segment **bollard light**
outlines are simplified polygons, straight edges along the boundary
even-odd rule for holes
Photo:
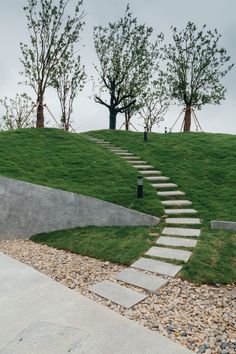
[[[145,125],[144,130],[144,141],[147,141],[147,128]]]
[[[143,178],[142,176],[138,176],[137,179],[137,197],[139,198],[143,198]]]

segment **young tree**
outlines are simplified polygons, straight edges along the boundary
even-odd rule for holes
[[[57,68],[57,71],[55,76],[53,85],[57,90],[58,97],[60,102],[61,110],[62,113],[61,120],[64,130],[68,131],[69,130],[71,115],[73,111],[73,104],[76,97],[79,91],[83,89],[86,77],[85,68],[81,64],[80,56],[75,56],[73,46],[66,52],[63,59],[60,64]]]
[[[27,80],[26,83],[33,88],[37,96],[37,127],[41,128],[44,127],[44,117],[43,104],[45,91],[48,86],[52,86],[52,82],[57,68],[69,47],[79,39],[80,32],[83,26],[82,18],[83,14],[80,10],[82,4],[82,0],[75,0],[76,3],[73,16],[65,16],[66,8],[70,0],[59,0],[56,6],[53,0],[28,0],[28,5],[24,7],[27,20],[27,24],[30,35],[30,45],[20,43],[23,58],[21,61],[24,67],[24,74]]]
[[[229,63],[230,59],[225,49],[219,46],[219,41],[221,36],[216,29],[214,31],[206,30],[206,25],[199,31],[194,23],[189,22],[184,30],[177,32],[176,28],[172,26],[173,36],[173,44],[166,45],[164,48],[164,56],[167,62],[167,72],[170,74],[168,79],[171,95],[171,97],[181,104],[185,106],[184,127],[184,131],[190,131],[191,123],[191,116],[192,108],[200,109],[204,104],[219,104],[225,97],[225,89],[219,80],[223,77],[232,69],[233,65]]]
[[[164,120],[164,116],[169,108],[170,100],[169,94],[167,90],[166,74],[160,71],[159,77],[151,82],[151,83],[142,94],[140,100],[142,102],[139,110],[138,111],[139,118],[143,119],[143,126],[146,128],[147,132],[151,132],[154,125],[158,125],[162,121]]]
[[[149,82],[150,73],[156,64],[154,59],[158,56],[158,47],[157,43],[151,44],[150,39],[153,29],[144,25],[139,25],[136,18],[133,18],[128,5],[124,16],[115,23],[109,23],[108,27],[99,26],[94,28],[94,43],[100,66],[95,68],[99,76],[99,94],[95,94],[95,101],[105,106],[109,109],[109,125],[110,129],[116,129],[116,118],[118,113],[124,113],[135,104],[136,100],[137,94]],[[105,91],[110,96],[108,101],[101,96]]]
[[[5,113],[2,117],[2,130],[13,130],[19,128],[26,128],[33,127],[34,123],[33,116],[32,116],[34,104],[31,98],[25,93],[21,94],[17,94],[14,98],[9,98],[5,97],[5,98],[0,100],[1,105],[5,108]]]

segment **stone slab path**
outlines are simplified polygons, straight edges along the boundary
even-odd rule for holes
[[[160,202],[165,206],[181,206],[192,205],[192,202],[188,200],[168,200]]]
[[[170,276],[172,277],[178,274],[182,267],[174,264],[169,263],[162,261],[155,260],[150,258],[141,258],[135,262],[131,265],[131,267],[160,274]]]
[[[163,258],[180,260],[185,262],[189,260],[189,259],[192,254],[192,252],[188,251],[171,248],[161,247],[151,247],[145,254],[150,256],[159,257]]]
[[[139,157],[132,153],[117,146],[113,147],[110,152],[116,154],[127,161],[134,168],[150,183],[153,188],[157,189],[157,197],[162,198],[161,203],[165,208],[163,216],[166,224],[170,224],[173,227],[164,227],[162,234],[157,240],[155,245],[148,250],[144,256],[136,261],[127,269],[117,274],[116,281],[122,283],[101,282],[91,287],[90,291],[119,304],[125,307],[133,306],[137,303],[145,298],[145,294],[135,291],[126,288],[123,284],[129,284],[145,291],[155,291],[162,286],[168,281],[165,277],[173,277],[177,275],[183,266],[174,264],[176,261],[187,262],[193,253],[185,248],[193,249],[197,243],[197,239],[192,239],[200,236],[200,229],[195,228],[200,226],[201,222],[200,218],[182,217],[185,215],[198,214],[195,209],[188,207],[193,204],[190,200],[178,198],[185,195],[185,193],[177,189],[177,184],[168,181],[171,179],[167,176],[162,176],[162,172]],[[110,148],[107,141],[105,145],[103,140],[100,141],[103,148]],[[149,235],[158,237],[158,234],[153,233]],[[185,225],[193,225],[193,228],[185,227]],[[100,143],[98,138],[95,143]],[[177,217],[166,217],[172,215]],[[146,272],[152,273],[153,275],[147,274]]]
[[[169,237],[165,236],[165,237],[162,236],[157,240],[156,244],[174,246],[181,247],[195,247],[197,243],[197,240],[180,238],[178,237]]]
[[[179,190],[175,191],[165,191],[157,192],[158,195],[162,197],[168,197],[177,196],[181,196],[185,195],[185,193],[181,191],[177,191]]]
[[[199,237],[200,235],[200,229],[183,228],[179,228],[165,227],[162,232],[162,234],[167,235],[179,236],[192,237]]]
[[[199,218],[166,218],[166,223],[169,224],[193,224],[191,225],[197,224],[201,224],[201,222]]]
[[[165,214],[170,215],[175,215],[190,214],[197,214],[197,211],[194,209],[165,209]]]
[[[125,269],[125,270],[117,274],[116,279],[121,281],[144,289],[148,291],[154,291],[166,284],[169,280],[160,277],[148,274],[142,272],[142,273],[132,269]]]
[[[135,305],[144,300],[147,296],[147,295],[139,293],[115,283],[106,280],[89,287],[89,289],[88,290],[93,292],[98,295],[114,302],[126,308],[129,308]]]

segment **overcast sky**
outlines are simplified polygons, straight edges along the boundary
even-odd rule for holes
[[[170,39],[170,26],[174,24],[180,31],[188,21],[192,21],[200,27],[206,24],[209,29],[217,28],[222,35],[221,45],[226,48],[231,58],[232,62],[236,63],[236,47],[235,43],[236,31],[236,22],[235,18],[236,8],[236,0],[130,0],[129,4],[133,15],[137,17],[139,22],[153,27],[155,33],[164,32],[167,43]],[[0,97],[8,96],[13,97],[18,93],[27,92],[35,100],[33,90],[24,86],[19,86],[18,82],[22,80],[19,73],[23,69],[19,59],[21,55],[19,45],[21,41],[27,43],[28,37],[25,17],[22,7],[28,2],[24,0],[0,0],[0,44],[1,48],[0,65]],[[127,4],[127,0],[84,0],[85,19],[86,23],[82,36],[82,41],[85,47],[81,49],[82,61],[85,65],[88,78],[93,74],[93,63],[97,61],[93,45],[93,25],[105,25],[116,20],[123,15]],[[211,105],[205,106],[197,115],[204,131],[211,132],[220,132],[236,134],[236,68],[233,68],[223,80],[227,89],[226,100],[217,106]],[[108,111],[105,107],[95,103],[91,98],[92,94],[92,85],[89,79],[85,88],[76,101],[73,114],[73,126],[82,131],[108,128]],[[154,131],[163,132],[166,125],[169,129],[178,117],[181,108],[177,106],[172,106],[166,117],[165,121]],[[60,117],[59,103],[54,93],[51,89],[46,92],[45,102],[56,117]],[[143,129],[138,121],[134,119],[133,123],[139,131]],[[123,117],[119,115],[117,125],[118,129],[122,124]],[[174,130],[178,131],[182,122],[179,121]],[[50,115],[45,113],[48,120]],[[0,114],[4,113],[0,109]],[[71,0],[72,4],[76,1]]]

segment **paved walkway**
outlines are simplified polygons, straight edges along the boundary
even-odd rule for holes
[[[0,252],[0,354],[64,354],[68,353],[75,354],[163,354],[189,354],[193,353],[164,337],[139,325],[135,322],[129,320],[99,304],[92,301],[87,298],[29,267],[5,255]]]
[[[142,174],[157,192],[157,197],[162,198],[161,202],[165,208],[164,213],[165,223],[170,226],[163,229],[161,237],[157,240],[156,244],[145,253],[144,257],[134,262],[126,273],[122,272],[118,274],[116,278],[122,284],[106,281],[95,284],[89,288],[89,290],[124,307],[129,308],[146,299],[145,293],[136,292],[125,287],[124,284],[134,285],[148,292],[156,290],[166,284],[166,276],[173,277],[177,275],[182,268],[182,264],[190,259],[192,252],[197,243],[197,239],[200,235],[200,229],[195,228],[202,223],[200,219],[192,216],[196,216],[197,212],[195,209],[191,208],[192,202],[184,198],[185,193],[179,190],[177,185],[171,182],[169,177],[161,175],[161,171],[155,170],[155,167],[150,165],[139,157],[108,142],[101,139],[90,137],[91,141],[99,144],[124,159]],[[154,273],[153,275],[147,274],[147,272]]]

